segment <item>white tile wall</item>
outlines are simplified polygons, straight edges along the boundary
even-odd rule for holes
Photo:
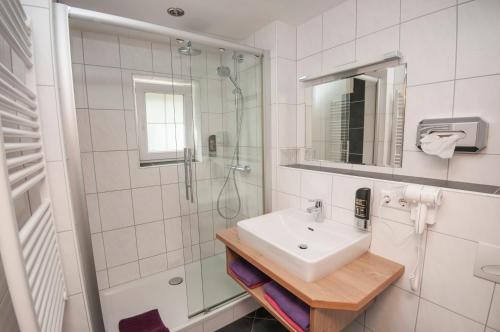
[[[323,44],[322,46],[323,50],[354,40],[356,36],[356,0],[348,0],[324,13],[323,18]]]
[[[99,193],[98,196],[102,230],[106,231],[126,227],[134,224],[134,210],[132,206],[132,198],[130,190],[123,190],[119,191],[114,191]]]
[[[95,152],[94,155],[95,172],[96,176],[97,190],[100,192],[130,188],[130,179],[128,163],[128,155],[126,151],[115,151],[111,152]]]
[[[158,221],[160,222],[155,222],[137,226],[136,228],[137,238],[137,245],[139,257],[140,259],[155,256],[166,252],[166,248],[164,230],[164,225],[162,221]]]
[[[357,26],[356,33],[358,37],[368,34],[399,23],[400,19],[400,0],[381,0],[377,1],[369,0],[357,0]]]
[[[129,227],[127,228],[119,229],[106,232],[103,232],[104,246],[108,267],[112,267],[138,260],[136,240],[136,232],[134,227]]]
[[[83,56],[86,64],[114,67],[120,67],[120,56],[118,38],[112,35],[102,33],[88,32],[83,32]]]
[[[155,186],[153,187],[138,188],[132,190],[133,206],[135,223],[138,224],[161,220],[163,219],[163,215],[161,187],[159,186]]]
[[[94,151],[102,151],[125,150],[127,149],[126,131],[124,111],[120,110],[96,110],[92,109],[89,111],[90,119],[90,125],[92,141],[92,146]]]

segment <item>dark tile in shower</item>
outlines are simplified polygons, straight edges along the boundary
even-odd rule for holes
[[[273,319],[274,321],[274,318],[267,310],[263,308],[259,308],[259,309],[255,311],[255,318],[258,319]]]

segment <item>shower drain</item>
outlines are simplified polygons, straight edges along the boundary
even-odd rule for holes
[[[169,284],[172,285],[172,286],[181,284],[183,282],[183,278],[181,277],[175,277],[169,280]]]
[[[300,244],[298,245],[299,249],[306,250],[304,249],[308,249],[308,245],[306,244]]]

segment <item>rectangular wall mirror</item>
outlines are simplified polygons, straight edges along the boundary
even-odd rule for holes
[[[319,82],[311,82],[306,84],[305,93],[306,115],[306,148],[311,159],[315,160],[379,166],[384,167],[401,167],[402,163],[405,107],[406,87],[406,64],[374,69],[348,77],[339,77]]]

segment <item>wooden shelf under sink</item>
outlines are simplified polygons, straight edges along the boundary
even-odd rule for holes
[[[261,254],[250,246],[241,243],[236,227],[217,232],[217,238],[227,246],[227,264],[240,256],[306,303],[311,307],[311,332],[337,332],[344,328],[380,294],[403,274],[404,266],[368,252],[322,279],[312,282],[306,282],[290,273],[284,268]],[[267,310],[290,331],[295,331],[268,303],[264,298],[264,291],[262,286],[254,289],[249,289],[237,279],[233,278]]]

